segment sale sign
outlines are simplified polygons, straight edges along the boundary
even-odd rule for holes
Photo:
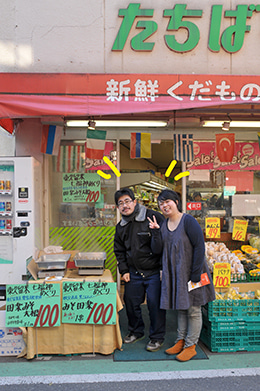
[[[220,238],[220,218],[216,217],[212,217],[210,218],[206,218],[205,220],[206,238]]]
[[[231,265],[228,263],[216,263],[214,264],[213,273],[213,283],[215,287],[224,288],[228,287],[230,286],[231,272]]]
[[[49,283],[43,284],[33,283],[31,284],[7,285],[6,290],[6,327],[49,327],[60,326],[60,284],[55,284]]]
[[[96,281],[70,281],[72,282],[65,281],[62,286],[63,293],[62,302],[62,323],[96,324],[101,324],[105,325],[108,324],[112,325],[116,324],[116,283]]]
[[[239,220],[235,219],[234,222],[232,234],[232,240],[245,241],[246,237],[248,222],[249,221],[243,220]]]

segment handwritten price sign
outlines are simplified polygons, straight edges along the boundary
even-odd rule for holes
[[[63,282],[62,315],[62,323],[96,324],[116,324],[116,283],[89,281],[82,282],[75,281],[71,282]]]
[[[213,273],[213,283],[215,287],[223,288],[231,286],[230,285],[231,269],[231,265],[228,263],[216,263],[214,264]]]
[[[60,284],[51,284],[53,283],[40,284],[34,283],[36,284],[7,285],[6,294],[6,327],[49,327],[60,326]]]
[[[212,218],[206,218],[206,238],[220,238],[220,218],[214,217]]]
[[[233,228],[232,237],[233,240],[244,241],[245,241],[246,237],[248,222],[245,220],[234,220],[234,224]]]

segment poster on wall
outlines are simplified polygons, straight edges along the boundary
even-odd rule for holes
[[[99,175],[95,173],[64,173],[63,175],[62,198],[63,202],[95,202],[99,201],[101,190],[101,179]]]

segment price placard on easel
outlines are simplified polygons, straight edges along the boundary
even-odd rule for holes
[[[248,222],[245,220],[236,220],[235,218],[232,234],[232,240],[245,241],[246,237]]]
[[[221,288],[225,288],[230,286],[231,274],[231,265],[228,263],[216,263],[214,264],[213,273],[213,283],[215,287]]]
[[[206,238],[220,238],[220,218],[216,217],[205,218],[206,226]]]

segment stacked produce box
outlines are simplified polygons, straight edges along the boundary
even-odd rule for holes
[[[244,244],[238,249],[230,251],[224,243],[206,242],[206,253],[208,265],[211,271],[213,271],[214,262],[227,262],[231,264],[231,286],[228,288],[216,288],[216,300],[203,307],[203,326],[200,338],[203,343],[213,352],[252,351],[260,351],[260,256],[259,252],[260,246],[260,237],[251,237],[249,241],[249,245]]]
[[[238,284],[221,294],[217,291],[216,296],[216,300],[206,305],[203,309],[203,326],[200,338],[203,343],[213,352],[250,351],[260,351],[260,290],[258,290],[259,284],[255,283]]]

